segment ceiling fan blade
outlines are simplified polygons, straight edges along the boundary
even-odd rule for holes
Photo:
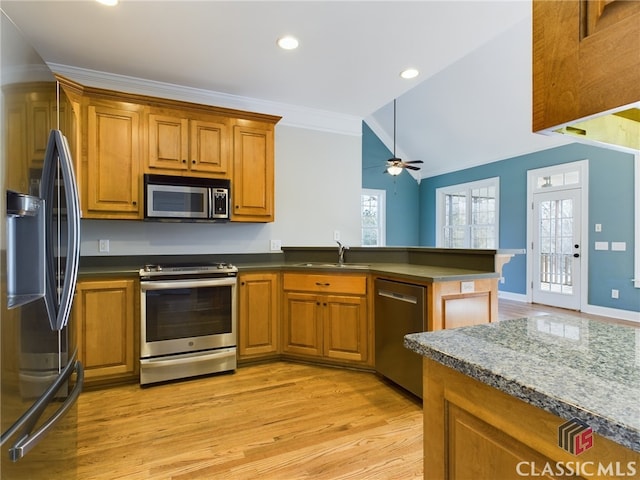
[[[420,167],[417,167],[409,165],[405,165],[404,168],[412,170],[420,170]]]
[[[413,160],[411,161],[407,161],[403,163],[408,164],[418,164],[418,163],[420,164],[425,163],[421,160]]]

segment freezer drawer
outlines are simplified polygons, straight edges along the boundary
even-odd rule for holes
[[[403,346],[404,336],[410,333],[425,331],[427,327],[427,322],[425,306],[426,287],[376,278],[375,287],[375,355],[376,371],[380,374],[414,394],[422,398],[422,357]]]

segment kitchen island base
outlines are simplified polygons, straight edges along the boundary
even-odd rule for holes
[[[540,478],[638,478],[640,474],[640,454],[588,430],[582,454],[575,455],[559,447],[559,428],[568,421],[480,382],[428,358],[423,358],[424,389],[424,479],[520,479],[529,477]]]

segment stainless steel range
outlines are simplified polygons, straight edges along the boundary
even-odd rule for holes
[[[139,271],[141,282],[141,352],[140,381],[141,385],[212,373],[236,370],[236,356],[237,334],[236,301],[237,267],[224,263],[206,265],[185,265],[173,266],[147,265]]]

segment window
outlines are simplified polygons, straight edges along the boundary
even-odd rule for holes
[[[498,206],[499,178],[495,178],[469,183],[440,188],[436,190],[436,202],[437,214],[436,223],[438,231],[436,242],[438,247],[453,248],[463,248],[496,249],[498,245]]]
[[[386,191],[374,189],[363,189],[361,195],[361,242],[362,246],[385,246],[385,234],[386,224],[385,220],[386,200]]]

